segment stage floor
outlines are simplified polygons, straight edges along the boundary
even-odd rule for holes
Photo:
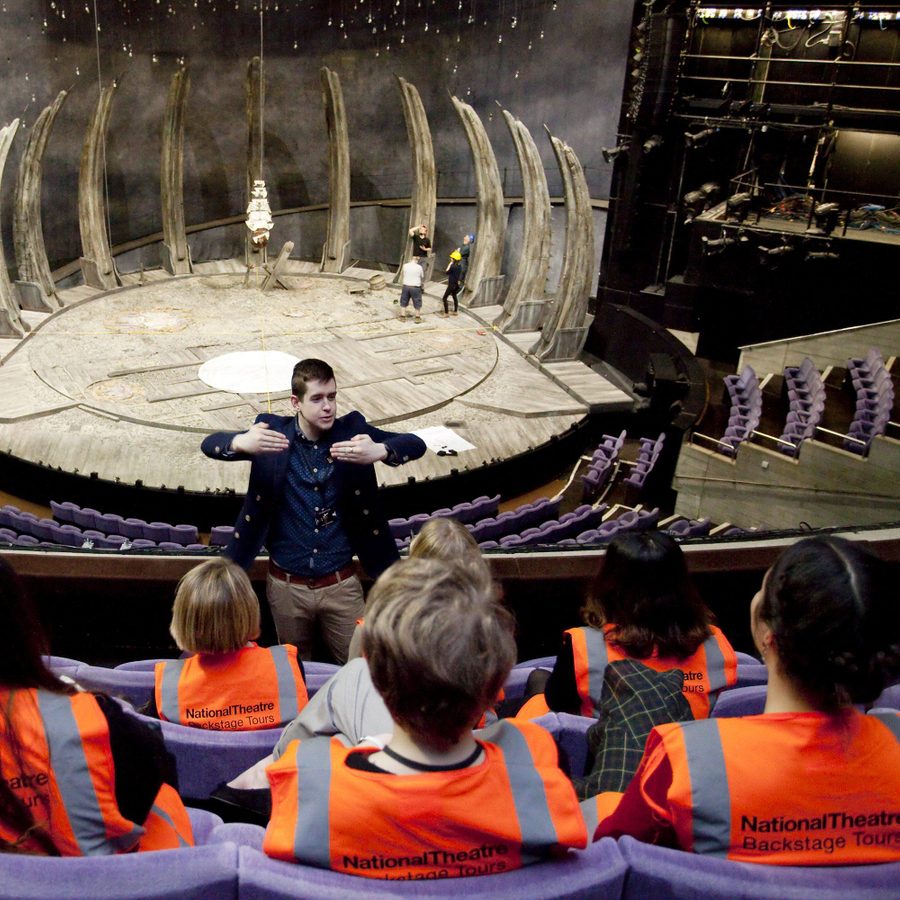
[[[292,261],[284,280],[288,288],[263,292],[255,275],[245,287],[243,267],[235,260],[195,265],[195,275],[174,278],[159,270],[124,277],[125,287],[104,293],[82,286],[61,293],[64,308],[51,315],[24,313],[34,330],[22,340],[0,339],[0,449],[19,459],[119,483],[200,491],[245,491],[248,465],[214,463],[199,452],[201,436],[215,430],[244,430],[259,412],[289,413],[289,384],[273,382],[265,392],[245,393],[214,388],[197,377],[202,365],[225,354],[258,350],[324,358],[335,368],[339,390],[339,413],[358,408],[372,424],[404,432],[445,425],[474,446],[453,458],[427,453],[425,458],[400,468],[376,467],[382,485],[437,478],[522,454],[551,440],[596,410],[629,409],[633,399],[579,362],[539,364],[523,352],[538,335],[503,336],[489,325],[499,308],[460,310],[459,317],[439,318],[442,284],[427,285],[422,325],[398,320],[398,286],[369,289],[370,270],[353,268],[339,276],[318,274],[314,264]]]

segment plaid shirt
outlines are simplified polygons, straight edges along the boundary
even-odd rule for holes
[[[658,673],[638,661],[628,659],[612,662],[607,666],[603,682],[599,721],[588,730],[588,737],[593,763],[590,773],[584,778],[575,780],[576,792],[581,800],[606,791],[624,791],[637,769],[643,755],[646,739],[654,726],[666,723],[693,720],[692,711],[682,692],[684,674],[679,668]]]

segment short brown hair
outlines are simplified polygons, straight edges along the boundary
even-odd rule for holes
[[[181,650],[205,653],[233,652],[260,635],[260,618],[259,603],[246,572],[226,557],[218,557],[204,562],[187,572],[179,581],[174,602],[170,632]]]
[[[512,617],[495,599],[490,582],[474,577],[462,566],[431,559],[407,559],[396,563],[379,578],[368,597],[363,646],[373,681],[394,720],[428,745],[442,750],[456,743],[496,699],[516,657]]]
[[[334,369],[326,362],[316,358],[306,358],[296,364],[293,370],[291,385],[292,394],[301,400],[305,395],[307,382],[318,381],[325,382],[335,379]]]

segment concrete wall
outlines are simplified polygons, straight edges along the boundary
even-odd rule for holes
[[[327,196],[326,136],[319,77],[322,64],[337,70],[342,81],[350,129],[353,200],[409,196],[411,182],[406,132],[395,73],[417,85],[431,124],[439,173],[438,192],[443,197],[472,196],[475,182],[468,146],[447,94],[454,93],[473,105],[486,123],[508,195],[519,195],[522,186],[514,150],[496,103],[500,103],[526,122],[541,149],[552,194],[561,193],[558,170],[542,128],[545,123],[578,152],[594,198],[608,197],[610,173],[599,149],[614,142],[621,98],[632,4],[614,0],[570,0],[557,6],[548,0],[517,4],[517,25],[512,28],[512,4],[470,4],[367,4],[301,3],[285,0],[267,5],[263,26],[267,95],[265,115],[265,173],[274,210],[323,202]],[[244,100],[246,64],[260,47],[259,17],[249,0],[170,0],[163,3],[98,3],[100,31],[96,32],[92,4],[70,0],[5,0],[0,16],[0,124],[19,116],[23,123],[10,156],[2,192],[2,229],[9,265],[13,264],[10,217],[14,179],[30,125],[62,87],[71,91],[50,140],[44,174],[43,211],[45,237],[52,266],[80,256],[76,205],[78,169],[85,127],[97,98],[99,80],[121,79],[111,116],[107,164],[112,242],[116,244],[160,230],[159,161],[161,119],[171,75],[182,60],[191,68],[191,84],[186,121],[185,172],[186,221],[189,225],[239,213],[244,208],[244,171],[247,139]],[[364,246],[378,241],[376,232],[353,237]],[[345,38],[337,21],[342,6],[346,12]],[[361,227],[380,229],[378,215]],[[372,24],[364,20],[369,8],[376,11]],[[467,20],[470,6],[477,13],[471,25]]]

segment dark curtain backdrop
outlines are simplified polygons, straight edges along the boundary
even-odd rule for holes
[[[331,0],[264,0],[263,45],[267,88],[265,114],[265,174],[274,210],[320,202],[327,198],[326,134],[318,72],[322,64],[337,70],[342,81],[351,140],[352,200],[408,197],[411,179],[406,132],[395,75],[402,75],[419,88],[433,132],[441,197],[472,196],[475,189],[472,163],[464,133],[448,97],[452,92],[471,103],[485,121],[509,197],[520,194],[521,182],[514,150],[497,103],[525,121],[542,152],[552,194],[561,192],[559,176],[543,124],[568,142],[582,159],[594,198],[608,197],[610,171],[599,148],[615,141],[633,4],[614,0],[399,0]],[[185,206],[188,225],[242,212],[247,138],[244,93],[247,61],[260,49],[260,18],[252,0],[96,0],[99,31],[95,29],[94,0],[5,0],[0,13],[0,123],[22,119],[4,176],[2,227],[8,265],[12,266],[11,207],[18,161],[35,118],[63,87],[71,91],[51,137],[45,162],[43,204],[45,240],[52,266],[78,257],[77,180],[84,131],[98,94],[98,69],[103,82],[120,79],[111,115],[107,160],[111,237],[115,244],[160,230],[159,161],[161,121],[171,75],[183,61],[191,72],[185,139]]]

